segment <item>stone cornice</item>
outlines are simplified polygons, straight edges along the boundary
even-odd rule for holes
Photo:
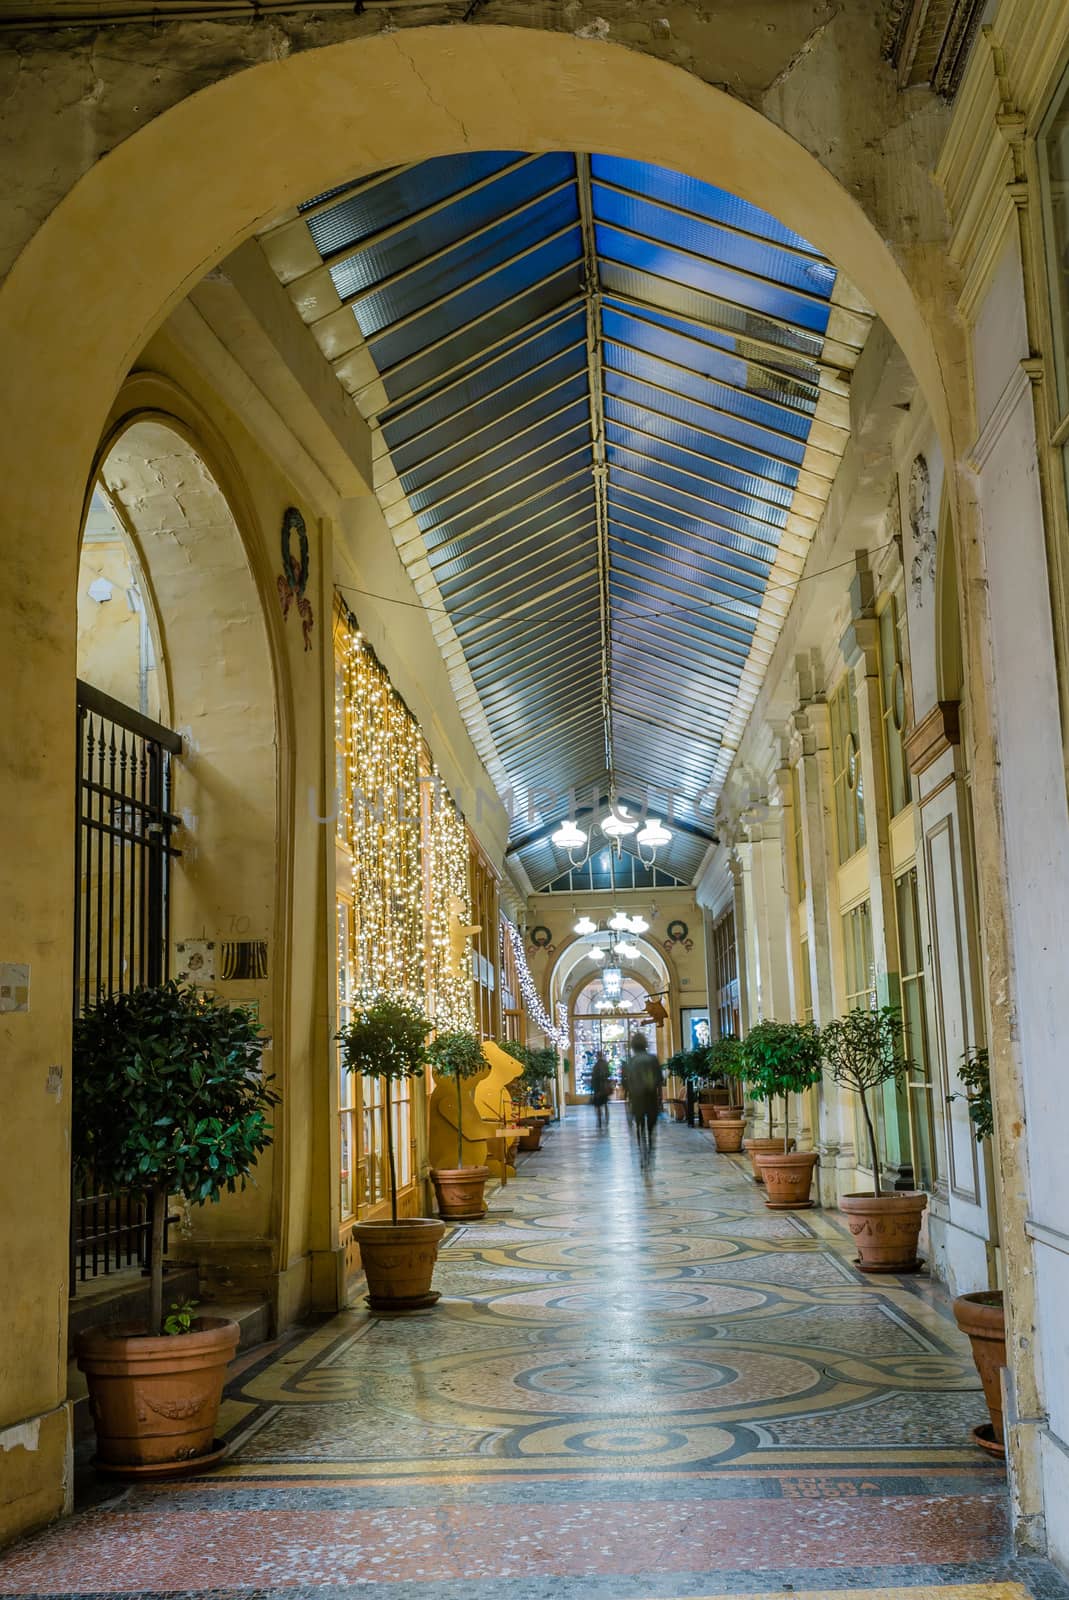
[[[960,743],[959,703],[955,701],[939,701],[929,713],[906,734],[904,742],[909,768],[914,776],[920,775],[946,751]]]

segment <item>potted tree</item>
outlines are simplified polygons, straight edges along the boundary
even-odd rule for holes
[[[426,1039],[432,1025],[418,1002],[403,995],[376,992],[355,997],[348,1022],[338,1034],[346,1069],[382,1082],[391,1221],[358,1221],[353,1228],[368,1286],[367,1303],[375,1310],[404,1311],[420,1309],[434,1304],[440,1296],[430,1288],[439,1243],[446,1229],[440,1220],[420,1217],[398,1218],[396,1165],[393,1134],[392,1085],[398,1081],[422,1077],[426,1056]]]
[[[750,1087],[754,1098],[765,1101],[768,1114],[768,1128],[766,1136],[751,1135],[743,1141],[743,1147],[750,1158],[754,1181],[758,1184],[764,1184],[760,1161],[760,1156],[767,1152],[776,1153],[785,1149],[789,1151],[794,1149],[796,1140],[788,1137],[786,1145],[783,1138],[776,1137],[774,1133],[774,1104],[778,1089],[766,1094],[764,1082],[758,1077],[751,1080]],[[742,1072],[744,1077],[751,1077],[744,1041],[742,1060]],[[754,1046],[755,1052],[759,1046],[759,1039]]]
[[[194,1315],[191,1305],[163,1314],[164,1231],[170,1196],[179,1195],[198,1206],[240,1188],[273,1136],[268,1114],[278,1099],[262,1072],[263,1035],[245,1010],[222,1005],[195,989],[169,982],[101,1000],[75,1021],[73,1048],[73,1139],[75,1163],[96,1185],[147,1192],[151,1205],[150,1303],[147,1324],[91,1327],[77,1341],[78,1364],[86,1376],[101,1469],[131,1476],[153,1476],[204,1467],[222,1455],[214,1431],[226,1369],[239,1340],[239,1328],[227,1318]]]
[[[718,1153],[738,1153],[741,1149],[746,1125],[743,1106],[738,1098],[738,1091],[733,1086],[736,1080],[734,1072],[741,1064],[736,1046],[739,1042],[726,1036],[703,1050],[694,1052],[702,1061],[702,1067],[708,1082],[726,1075],[730,1086],[724,1104],[700,1105],[703,1125],[712,1131]]]
[[[686,1085],[688,1078],[688,1053],[681,1050],[675,1052],[667,1061],[665,1065],[666,1079],[673,1079]],[[673,1117],[678,1122],[685,1122],[687,1101],[682,1095],[666,1096],[665,1104],[669,1107]]]
[[[843,1195],[839,1200],[859,1249],[858,1267],[872,1273],[902,1273],[918,1270],[917,1249],[920,1227],[928,1196],[919,1190],[885,1193],[881,1187],[877,1141],[868,1098],[869,1094],[910,1066],[902,1053],[903,1027],[900,1010],[894,1006],[875,1009],[856,1009],[824,1026],[821,1035],[823,1056],[836,1082],[858,1095],[865,1123],[875,1190]]]
[[[524,1069],[520,1079],[520,1091],[523,1104],[517,1120],[524,1126],[525,1131],[519,1138],[518,1147],[527,1153],[540,1149],[545,1123],[540,1107],[532,1106],[532,1101],[544,1099],[547,1085],[556,1073],[556,1052],[551,1046],[525,1049]]]
[[[431,1172],[440,1216],[449,1220],[474,1220],[486,1215],[484,1188],[490,1171],[485,1165],[465,1166],[463,1157],[464,1125],[464,1080],[476,1077],[485,1067],[480,1041],[474,1033],[461,1029],[438,1034],[427,1047],[426,1053],[437,1078],[452,1077],[455,1083],[457,1118],[457,1163],[455,1169],[435,1168]]]
[[[727,1104],[714,1106],[714,1119],[737,1120],[743,1116],[744,1108],[741,1091],[741,1081],[744,1071],[744,1056],[742,1042],[732,1034],[725,1034],[714,1041],[706,1053],[707,1067],[711,1081],[720,1081],[728,1090]]]
[[[765,1021],[759,1023],[748,1033],[744,1048],[747,1078],[756,1097],[767,1101],[769,1108],[769,1140],[761,1150],[751,1150],[751,1162],[766,1187],[766,1204],[772,1209],[808,1208],[813,1204],[810,1195],[813,1171],[819,1158],[815,1151],[795,1152],[789,1130],[791,1094],[803,1092],[822,1078],[822,1059],[819,1032],[812,1023]],[[773,1121],[772,1108],[776,1098],[782,1099],[784,1109],[783,1138],[772,1138]]]
[[[991,1422],[973,1429],[973,1440],[992,1453],[1005,1455],[1001,1371],[1007,1361],[1004,1293],[1000,1288],[961,1295],[954,1300],[952,1309],[958,1325],[970,1340],[973,1357],[982,1384]],[[958,1074],[978,1144],[994,1136],[994,1120],[988,1051],[981,1046],[965,1052]]]

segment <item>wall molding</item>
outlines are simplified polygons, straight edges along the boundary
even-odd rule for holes
[[[1029,1217],[1025,1223],[1025,1233],[1035,1241],[1044,1244],[1064,1254],[1069,1255],[1069,1234],[1045,1224],[1039,1222]]]
[[[1024,362],[1018,364],[1001,393],[980,433],[968,452],[967,458],[969,466],[976,475],[982,473],[1012,417],[1023,399],[1030,391],[1033,378]]]
[[[910,772],[915,776],[919,776],[950,748],[960,743],[960,709],[958,701],[939,701],[928,714],[912,727],[905,736],[904,743]]]

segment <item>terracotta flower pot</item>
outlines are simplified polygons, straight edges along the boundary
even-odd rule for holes
[[[681,1123],[685,1120],[686,1114],[686,1104],[685,1100],[678,1098],[670,1098],[666,1102],[670,1109],[674,1120]]]
[[[712,1122],[710,1130],[713,1134],[718,1153],[736,1153],[741,1150],[746,1124],[744,1118],[730,1119],[717,1118]]]
[[[485,1165],[458,1169],[431,1169],[440,1218],[451,1220],[471,1220],[486,1216],[484,1189],[490,1171]]]
[[[740,1104],[714,1104],[713,1111],[715,1120],[737,1120],[743,1116],[744,1106]]]
[[[150,1336],[131,1324],[87,1329],[77,1342],[78,1365],[86,1375],[90,1407],[96,1428],[98,1464],[133,1476],[154,1474],[183,1463],[194,1469],[199,1458],[215,1456],[215,1429],[226,1370],[239,1341],[239,1325],[225,1318],[199,1317],[188,1334]]]
[[[871,1192],[843,1195],[839,1203],[858,1248],[859,1256],[856,1265],[865,1273],[906,1273],[918,1270],[917,1247],[922,1216],[927,1203],[927,1195],[917,1191],[903,1191],[877,1196]]]
[[[353,1236],[358,1244],[368,1287],[367,1303],[372,1309],[394,1311],[415,1310],[433,1305],[441,1296],[430,1288],[439,1243],[445,1232],[444,1224],[437,1219],[413,1218],[390,1222],[363,1222],[354,1225]]]
[[[766,1206],[773,1210],[810,1208],[814,1202],[810,1198],[813,1173],[820,1156],[815,1152],[784,1153],[781,1140],[779,1151],[765,1151],[753,1158],[759,1167],[766,1190]]]
[[[518,1140],[518,1149],[527,1152],[536,1151],[540,1148],[543,1130],[543,1124],[540,1119],[524,1124],[525,1131]]]
[[[711,1104],[706,1102],[699,1102],[697,1109],[699,1113],[702,1127],[710,1128],[716,1119],[716,1110],[718,1109]]]
[[[751,1137],[744,1140],[743,1148],[750,1157],[755,1182],[759,1184],[764,1182],[756,1156],[764,1152],[783,1153],[783,1138]],[[792,1137],[789,1142],[790,1148],[793,1152],[795,1146],[795,1141]]]
[[[990,1450],[995,1445],[1004,1456],[1004,1426],[1002,1404],[1001,1369],[1007,1362],[1004,1298],[1002,1290],[964,1294],[954,1300],[952,1309],[959,1327],[970,1339],[974,1361],[980,1377],[990,1417],[992,1439],[988,1440],[974,1432],[977,1443]]]

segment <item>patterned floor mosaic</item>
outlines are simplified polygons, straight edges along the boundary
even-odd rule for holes
[[[970,1445],[969,1430],[985,1413],[975,1370],[940,1296],[924,1278],[868,1280],[854,1269],[849,1238],[831,1216],[768,1213],[743,1161],[717,1156],[706,1133],[663,1127],[653,1176],[642,1180],[622,1117],[605,1137],[584,1107],[548,1135],[481,1223],[456,1228],[443,1244],[436,1282],[444,1297],[433,1311],[390,1319],[355,1308],[253,1355],[230,1384],[221,1420],[231,1454],[211,1477],[115,1493],[0,1558],[0,1595],[326,1600],[372,1591],[379,1600],[561,1600],[716,1600],[725,1595],[965,1600],[1069,1600],[1069,1593],[1047,1569],[1010,1558],[1003,1470]]]

